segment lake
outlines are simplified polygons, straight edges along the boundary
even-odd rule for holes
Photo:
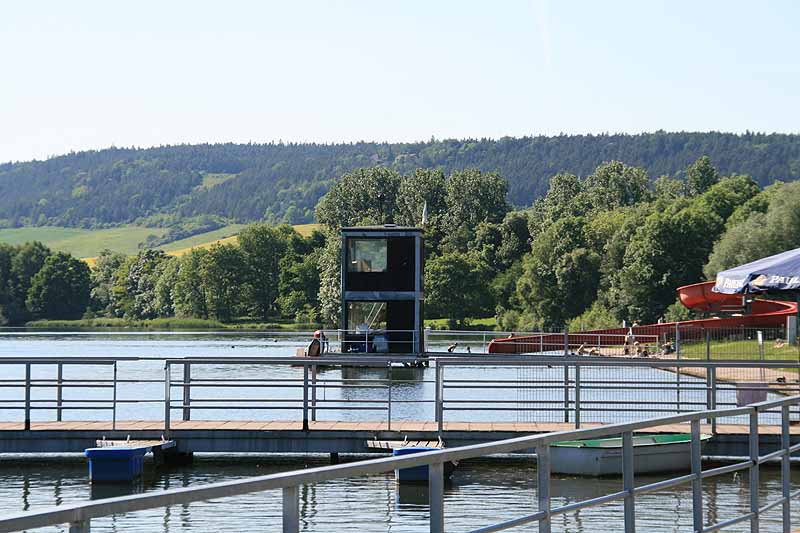
[[[194,485],[326,464],[327,457],[219,456],[200,455],[192,466],[157,472],[149,466],[141,483],[120,488],[94,487],[88,484],[86,462],[77,455],[34,458],[9,454],[0,460],[0,513],[4,514],[116,495]],[[280,357],[293,355],[296,347],[305,345],[306,337],[259,333],[190,334],[138,333],[69,334],[37,332],[33,334],[0,335],[0,362],[3,357],[137,357],[150,359],[119,363],[119,377],[160,380],[163,376],[163,357]],[[364,531],[427,532],[427,496],[425,487],[396,485],[392,473],[335,481],[301,488],[301,528],[305,531]],[[534,461],[526,458],[489,458],[461,463],[445,492],[446,530],[465,531],[533,512],[536,499]],[[280,531],[281,501],[277,491],[122,515],[92,522],[93,531]],[[463,382],[465,388],[451,390],[453,405],[475,409],[447,411],[446,420],[560,420],[562,412],[476,410],[483,404],[458,403],[479,398],[505,402],[498,406],[535,407],[549,400],[555,391],[527,389],[528,383],[563,380],[563,369],[555,368],[475,367],[447,368],[449,378]],[[433,397],[433,369],[331,369],[320,372],[319,382],[372,383],[392,377],[393,419],[433,420],[433,404],[417,401]],[[691,494],[689,486],[637,497],[638,528],[642,531],[682,531],[691,529]],[[717,521],[746,511],[749,504],[747,481],[736,475],[704,482],[707,519]],[[622,502],[568,514],[554,520],[554,531],[595,532],[621,529]],[[303,371],[292,366],[215,364],[193,368],[193,378],[220,377],[227,379],[260,376],[276,379],[297,378]],[[156,383],[120,384],[119,399],[152,396],[153,404],[120,404],[117,419],[162,419],[163,386]],[[621,489],[621,478],[589,479],[558,477],[553,480],[554,505],[598,496]],[[612,377],[599,368],[594,378],[647,383],[676,380],[674,373],[648,369],[631,369]],[[386,388],[321,388],[319,392],[331,400],[372,400],[385,397]],[[243,408],[226,410],[225,418],[297,419],[297,411],[260,411]],[[319,411],[318,419],[381,419],[385,412],[339,410]],[[778,470],[767,467],[762,472],[762,503],[780,494]],[[621,394],[630,401],[679,401],[666,391]],[[77,379],[109,375],[109,369],[66,368]],[[590,418],[629,419],[642,414],[597,412],[585,414]],[[103,419],[108,413],[82,411],[65,415],[65,419]],[[776,530],[781,511],[774,509],[762,527],[764,531]],[[683,391],[682,402],[705,401],[705,392]],[[488,378],[505,386],[488,390],[468,386]],[[222,417],[219,411],[197,409],[195,419]],[[34,367],[41,377],[52,376],[54,367]],[[0,410],[0,419],[19,418],[18,411]],[[4,378],[20,377],[18,367],[7,367]],[[794,469],[792,482],[795,490],[800,486],[799,469]],[[197,398],[214,398],[214,390],[197,392]],[[52,420],[52,412],[40,410],[35,417]],[[596,402],[609,398],[608,392],[596,391]],[[13,391],[2,389],[0,399],[12,399]],[[480,351],[483,339],[472,342],[473,351]],[[296,391],[288,390],[280,397],[291,398]],[[746,524],[728,530],[748,531]],[[637,484],[656,479],[640,477]],[[445,347],[447,338],[436,340]]]

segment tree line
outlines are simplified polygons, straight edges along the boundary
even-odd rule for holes
[[[173,257],[152,248],[129,257],[104,250],[91,270],[84,262],[34,242],[16,247],[0,244],[0,322],[13,325],[40,318],[116,317],[137,320],[170,317],[213,319],[224,322],[242,319],[265,321],[282,319],[336,326],[340,305],[341,227],[368,224],[419,225],[426,210],[425,239],[426,267],[425,273],[426,317],[448,319],[451,326],[463,326],[473,317],[497,316],[499,327],[510,330],[584,329],[617,325],[621,320],[653,322],[660,318],[679,319],[691,314],[676,302],[675,287],[712,278],[722,269],[800,245],[800,182],[776,182],[763,189],[749,175],[722,175],[706,155],[689,165],[678,179],[666,175],[652,180],[646,169],[616,161],[603,162],[585,176],[561,172],[550,178],[547,193],[527,209],[516,209],[507,201],[509,182],[497,172],[468,169],[447,174],[441,169],[416,169],[407,173],[383,166],[360,168],[342,175],[318,203],[314,214],[324,229],[304,238],[287,225],[251,224],[238,235],[238,244],[218,244]]]
[[[448,175],[467,168],[498,173],[507,179],[510,204],[524,209],[547,193],[551,176],[560,173],[588,176],[604,161],[618,160],[645,169],[648,175],[686,179],[686,167],[702,155],[709,155],[723,175],[746,173],[763,188],[776,179],[791,181],[800,178],[800,134],[658,132],[638,135],[569,135],[490,139],[434,140],[412,143],[294,144],[290,143],[178,145],[144,149],[120,148],[80,152],[38,161],[0,164],[0,227],[50,225],[95,228],[131,223],[169,228],[167,239],[176,239],[233,222],[303,223],[313,221],[316,204],[342,175],[364,167],[381,166],[407,175],[419,168],[438,169]]]

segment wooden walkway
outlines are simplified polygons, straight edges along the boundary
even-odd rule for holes
[[[200,430],[205,431],[302,431],[302,421],[230,421],[198,420],[196,421],[175,421],[171,423],[170,431]],[[514,433],[525,434],[575,430],[572,423],[524,423],[502,422],[445,422],[444,432]],[[398,432],[437,432],[437,422],[393,421],[390,429],[385,421],[361,422],[315,421],[308,423],[310,431],[373,432],[393,431]],[[113,429],[110,421],[64,421],[60,422],[31,422],[31,431],[108,431]],[[115,431],[164,431],[164,425],[162,421],[117,421]],[[748,426],[743,424],[717,424],[717,434],[742,435],[748,434]],[[642,432],[651,433],[684,433],[689,431],[689,424],[675,424],[650,428]],[[0,422],[0,439],[3,431],[20,431],[25,428],[22,422]],[[780,435],[780,427],[775,425],[761,425],[760,433],[766,435]],[[793,425],[790,429],[792,435],[800,435],[800,425]],[[597,427],[603,424],[585,423],[582,428]],[[701,425],[702,431],[711,433],[710,425]]]

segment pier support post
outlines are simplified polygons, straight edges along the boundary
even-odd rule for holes
[[[783,500],[782,505],[782,510],[783,532],[789,533],[791,529],[791,460],[790,451],[791,445],[790,422],[790,407],[786,405],[781,408],[781,447],[785,453],[781,460],[781,474],[782,496]]]
[[[429,464],[429,494],[430,516],[430,533],[444,533],[444,514],[443,503],[444,481],[444,464],[440,462]]]
[[[299,533],[299,493],[297,485],[283,488],[282,493],[282,529],[283,533]]]
[[[90,533],[90,520],[87,520],[79,522],[73,522],[69,523],[69,533]]]
[[[751,533],[758,533],[760,520],[759,509],[759,486],[760,482],[759,469],[759,429],[758,425],[759,417],[759,413],[754,407],[750,415],[749,431],[749,452],[751,464],[749,471],[750,512],[751,513],[750,524]]]
[[[701,443],[700,422],[698,419],[691,421],[691,441],[690,445],[691,465],[691,472],[694,477],[691,483],[692,487],[693,519],[693,531],[703,531],[704,527],[703,512],[703,505],[702,482],[701,476],[702,470]]]
[[[635,504],[633,491],[635,487],[634,480],[634,460],[633,437],[632,432],[626,432],[622,434],[623,450],[623,489],[626,493],[624,500],[624,529],[625,533],[635,533]]]
[[[539,522],[539,533],[551,533],[550,501],[550,472],[551,468],[550,459],[550,449],[548,444],[536,446],[537,470],[538,511],[546,514]]]

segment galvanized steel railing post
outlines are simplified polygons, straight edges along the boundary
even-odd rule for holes
[[[388,375],[387,386],[387,431],[391,431],[392,413],[392,365],[391,361],[387,361],[387,371]]]
[[[183,400],[182,420],[189,421],[191,416],[191,374],[191,363],[183,363],[183,392],[182,396]]]
[[[691,421],[691,441],[690,445],[691,465],[691,472],[694,477],[691,482],[692,488],[693,531],[698,532],[702,532],[704,528],[703,509],[702,479],[701,477],[702,469],[701,444],[700,423],[698,419]]]
[[[165,438],[169,438],[170,426],[170,407],[171,401],[170,397],[171,387],[170,365],[168,361],[165,362],[164,391],[164,414],[165,434]]]
[[[302,405],[303,414],[302,431],[309,431],[308,415],[309,383],[309,369],[308,365],[303,365],[303,407]]]
[[[317,392],[317,369],[316,365],[312,365],[311,368],[311,421],[316,421],[316,414]]]
[[[581,379],[580,377],[581,369],[580,365],[575,364],[575,383],[574,387],[575,405],[575,428],[578,429],[580,428],[581,420]]]
[[[716,368],[710,366],[710,373],[711,401],[711,410],[716,410],[717,400]],[[712,434],[717,434],[717,417],[712,417],[711,424]]]
[[[441,360],[437,360],[435,370],[435,420],[437,423],[437,430],[440,437],[443,432],[443,376],[444,368]]]
[[[25,369],[25,391],[24,414],[24,428],[26,431],[31,429],[31,364],[26,362]]]
[[[564,339],[564,354],[565,356],[569,356],[569,337],[568,328],[565,328],[563,333]]]
[[[568,424],[570,420],[569,411],[570,404],[569,381],[569,366],[564,364],[564,422]]]
[[[758,533],[759,529],[759,442],[758,411],[754,407],[750,414],[749,433],[749,452],[751,464],[749,470],[750,511],[750,525],[751,533]]]
[[[299,493],[298,486],[293,486],[282,488],[282,529],[283,533],[299,533]]]
[[[544,517],[539,520],[539,533],[551,533],[550,498],[550,451],[549,444],[545,444],[536,446],[537,466],[537,477],[538,511],[544,513]]]
[[[56,416],[58,422],[62,421],[63,393],[63,364],[59,363],[57,366],[57,377],[56,400]]]
[[[790,464],[791,460],[790,455],[791,442],[790,427],[790,406],[786,405],[781,407],[781,447],[784,451],[784,455],[781,459],[781,474],[782,496],[783,500],[782,505],[782,511],[783,533],[789,533],[791,529],[791,508],[790,504],[791,492],[791,468]]]
[[[112,430],[116,430],[116,419],[117,415],[116,411],[117,403],[117,365],[116,360],[113,365],[113,381],[112,404]]]
[[[634,460],[633,437],[632,432],[624,432],[622,435],[623,449],[623,469],[623,489],[626,494],[624,498],[624,529],[626,533],[635,533],[635,513],[634,490],[635,486],[634,479]]]
[[[444,529],[444,514],[443,503],[444,481],[444,466],[443,462],[436,462],[429,465],[429,492],[430,520],[429,524],[431,533],[443,533]]]
[[[90,520],[87,520],[79,522],[73,522],[69,524],[69,533],[90,533]]]

